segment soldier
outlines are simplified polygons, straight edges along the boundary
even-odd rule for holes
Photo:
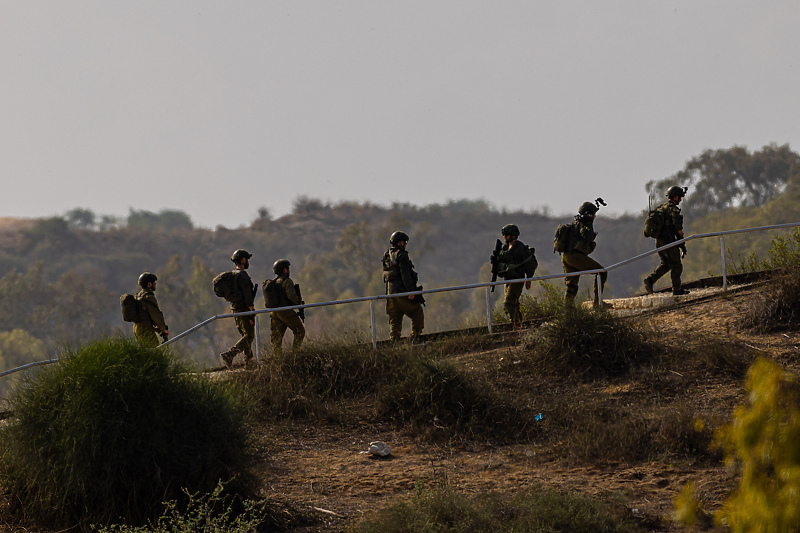
[[[238,249],[231,255],[231,260],[235,265],[234,293],[236,294],[236,299],[230,302],[232,312],[237,313],[255,310],[254,302],[257,286],[253,284],[249,275],[246,271],[249,267],[249,260],[253,255],[242,249]],[[246,367],[250,364],[253,357],[252,344],[255,338],[255,318],[251,316],[238,316],[234,318],[238,330],[242,337],[228,350],[220,354],[226,366],[232,368],[233,360],[238,353],[244,353]]]
[[[596,246],[595,239],[597,234],[593,229],[593,223],[599,208],[595,203],[585,202],[579,207],[578,214],[574,217],[568,249],[561,256],[562,265],[565,273],[568,273],[605,268],[589,256],[594,250]],[[574,301],[579,289],[579,276],[565,277],[566,290],[565,295],[565,304],[574,306]],[[602,293],[607,277],[607,273],[603,271],[600,275],[600,293]]]
[[[384,281],[386,285],[386,294],[395,294],[418,290],[418,275],[415,271],[406,248],[409,238],[407,234],[401,231],[395,231],[390,238],[391,248],[386,251],[382,260]],[[389,317],[390,329],[390,340],[397,341],[401,338],[403,317],[407,316],[411,318],[412,323],[411,340],[416,340],[421,334],[424,327],[424,313],[420,296],[411,295],[406,297],[388,298],[386,302],[386,312]]]
[[[505,280],[528,278],[534,275],[537,264],[534,256],[529,247],[524,244],[518,239],[520,232],[517,226],[512,223],[504,226],[501,230],[505,243],[497,257],[498,265],[497,275]],[[512,328],[516,329],[521,325],[522,319],[519,300],[523,290],[523,282],[505,284],[504,289],[504,309],[512,323]],[[524,288],[530,290],[531,281],[524,281]]]
[[[671,186],[667,192],[668,201],[657,208],[656,212],[660,212],[662,223],[661,228],[656,238],[656,249],[683,238],[683,217],[679,206],[688,189],[677,186]],[[689,294],[688,290],[682,288],[681,284],[682,264],[681,260],[686,254],[686,245],[684,244],[658,252],[661,262],[651,274],[643,280],[645,288],[648,294],[652,294],[654,285],[657,280],[668,272],[671,273],[672,295],[682,295]]]
[[[287,310],[283,311],[274,311],[270,313],[271,321],[270,328],[274,356],[281,356],[283,339],[287,328],[293,332],[293,349],[299,349],[305,336],[305,329],[298,312],[294,310]],[[290,278],[290,262],[284,258],[274,262],[273,271],[277,276],[275,279],[280,307],[298,305],[303,303],[296,286]]]
[[[142,311],[139,315],[140,321],[134,322],[133,329],[134,335],[144,344],[150,347],[155,347],[159,345],[159,334],[163,337],[163,341],[168,340],[168,327],[165,322],[164,315],[160,309],[154,293],[156,289],[157,276],[149,272],[145,272],[140,275],[138,282],[141,288],[135,298],[141,302]]]

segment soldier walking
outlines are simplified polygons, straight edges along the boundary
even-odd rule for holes
[[[519,240],[520,230],[515,224],[507,224],[501,230],[505,243],[497,256],[498,265],[497,276],[507,280],[529,278],[533,276],[538,264],[533,253],[530,248]],[[524,288],[530,290],[531,282],[527,281],[523,282],[509,283],[504,286],[504,309],[512,323],[512,328],[516,329],[521,325],[522,317],[520,306],[520,298]]]
[[[270,312],[271,321],[270,325],[273,353],[276,357],[281,355],[283,340],[286,330],[290,329],[293,334],[293,349],[299,349],[305,336],[305,329],[299,313],[294,310],[285,310]],[[290,277],[290,262],[284,258],[274,262],[273,271],[277,276],[274,281],[278,298],[278,307],[299,305],[303,303],[296,286]],[[264,289],[264,296],[267,300],[267,289]]]
[[[254,302],[257,286],[253,284],[249,275],[246,271],[249,267],[249,260],[253,255],[243,249],[238,249],[231,255],[231,261],[235,264],[233,290],[235,297],[230,303],[232,313],[237,313],[255,310]],[[230,369],[233,365],[233,360],[237,354],[244,353],[245,365],[250,365],[253,357],[252,344],[255,338],[255,318],[251,316],[235,316],[235,323],[241,337],[230,349],[220,354],[226,366]]]
[[[133,331],[136,338],[148,347],[155,347],[159,345],[159,334],[163,337],[164,343],[168,338],[168,327],[165,322],[164,315],[160,309],[155,295],[157,278],[155,274],[148,272],[143,272],[137,281],[141,288],[135,298],[141,302],[142,311],[139,315],[139,321],[134,322],[133,327]]]
[[[656,237],[656,249],[683,238],[683,217],[679,205],[686,193],[687,188],[672,185],[667,192],[668,201],[657,208],[656,212],[661,218],[661,227]],[[681,276],[683,268],[681,259],[686,255],[686,246],[683,242],[681,245],[664,250],[658,252],[661,262],[651,274],[643,280],[645,288],[648,294],[652,294],[655,282],[669,271],[671,275],[672,289],[672,295],[682,295],[689,294],[688,290],[681,288]]]
[[[584,202],[579,208],[578,213],[574,218],[567,250],[561,256],[562,265],[564,272],[568,273],[605,268],[589,256],[594,250],[596,246],[595,238],[597,234],[593,228],[593,223],[600,208],[596,203]],[[573,306],[579,287],[579,275],[565,277],[566,290],[565,295],[565,303]],[[607,278],[607,273],[603,271],[600,275],[600,293],[602,294]],[[602,199],[598,198],[597,202],[602,204]]]
[[[395,231],[390,238],[391,248],[386,251],[382,259],[384,281],[386,285],[386,294],[396,294],[418,290],[418,275],[415,271],[406,248],[409,238],[407,234],[401,231]],[[401,339],[403,317],[408,316],[412,323],[411,340],[416,340],[421,334],[424,327],[424,313],[421,301],[422,299],[418,294],[404,297],[388,298],[386,302],[386,312],[389,318],[390,330],[390,340],[395,341]]]

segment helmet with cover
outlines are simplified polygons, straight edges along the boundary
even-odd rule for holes
[[[140,275],[138,279],[138,283],[142,288],[146,288],[147,284],[151,282],[156,282],[158,277],[154,274],[149,272],[145,272]]]
[[[587,201],[581,204],[578,210],[578,212],[581,216],[592,215],[596,214],[599,210],[599,207],[595,203]]]
[[[278,259],[273,265],[273,271],[275,274],[279,274],[283,273],[284,269],[289,267],[292,264],[288,260],[284,259]]]
[[[515,237],[519,237],[520,233],[519,229],[516,225],[512,224],[506,224],[501,230],[501,234],[505,236],[508,235]]]
[[[398,243],[403,241],[407,242],[409,241],[409,237],[405,232],[401,231],[395,231],[390,237],[390,242],[393,246],[398,244]]]
[[[666,194],[667,198],[671,199],[677,196],[681,197],[685,197],[688,187],[673,186],[668,189]]]
[[[231,255],[231,261],[238,264],[242,259],[247,259],[249,260],[253,255],[243,249],[238,249]]]

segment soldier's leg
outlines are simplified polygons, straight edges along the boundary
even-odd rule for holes
[[[283,340],[287,326],[282,319],[279,312],[270,312],[270,322],[271,342],[274,356],[278,356],[282,355],[282,348]]]
[[[652,286],[653,284],[670,270],[670,259],[668,253],[670,249],[658,252],[659,257],[661,262],[651,274],[646,279],[645,284],[648,279]],[[656,239],[656,248],[669,244],[669,242]]]
[[[582,271],[603,269],[604,267],[588,255],[582,254],[575,254],[570,257],[570,263],[573,268],[576,268]],[[600,273],[601,290],[602,292],[607,279],[607,272]]]
[[[504,286],[504,310],[513,324],[517,324],[522,321],[522,317],[520,307],[520,298],[524,287],[524,283],[512,283]]]
[[[681,276],[683,268],[680,254],[680,250],[676,247],[674,247],[665,251],[667,256],[668,264],[671,276],[672,288],[673,292],[681,290]]]
[[[579,276],[571,276],[565,278],[566,291],[565,294],[565,303],[568,305],[573,305],[579,288]],[[577,272],[579,270],[570,264],[570,259],[574,254],[563,253],[561,258],[562,262],[562,266],[565,273]]]
[[[281,316],[282,320],[293,333],[293,348],[296,349],[301,346],[305,335],[305,331],[304,324],[295,311],[282,311]]]
[[[386,312],[389,318],[390,330],[390,340],[396,341],[400,339],[402,334],[402,322],[404,314],[400,307],[401,304],[398,303],[399,298],[391,298],[386,300]]]
[[[403,315],[408,316],[411,320],[411,337],[417,337],[422,334],[422,330],[424,329],[424,310],[422,304],[405,298],[403,299],[398,299],[398,304],[402,311],[401,320]]]
[[[235,317],[237,329],[242,336],[234,345],[229,352],[234,355],[243,351],[246,359],[252,358],[252,344],[255,338],[255,328],[253,322],[254,320],[252,316],[245,316],[243,317]]]

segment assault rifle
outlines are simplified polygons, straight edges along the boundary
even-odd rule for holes
[[[414,296],[414,301],[418,302],[424,306],[426,302],[425,298],[422,294],[418,294]],[[423,290],[423,286],[418,286],[414,290],[419,291]]]
[[[497,239],[495,248],[490,258],[491,263],[492,267],[491,269],[492,277],[491,281],[496,282],[498,277],[499,263],[498,257],[501,250],[503,246],[503,242],[499,239]],[[494,292],[496,286],[492,286],[491,292]]]
[[[295,289],[301,304],[302,304],[306,303],[303,301],[299,284],[295,284]],[[305,308],[297,309],[297,313],[303,322],[305,321]]]

